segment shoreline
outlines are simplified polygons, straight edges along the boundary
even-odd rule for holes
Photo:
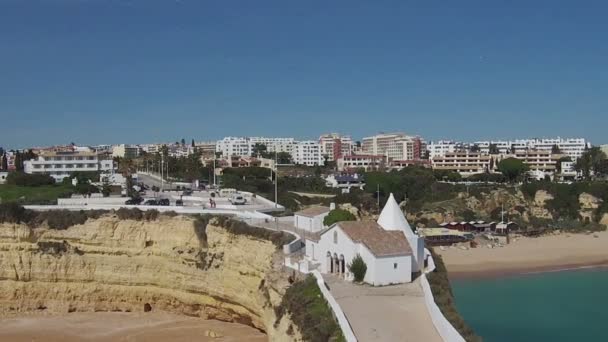
[[[488,248],[484,247],[462,249],[458,247],[446,248],[442,250],[435,247],[435,252],[441,256],[447,269],[450,280],[487,279],[544,273],[608,267],[608,231],[591,234],[581,234],[565,233],[536,237],[519,237],[503,247]]]
[[[571,272],[589,270],[600,270],[604,269],[608,270],[608,258],[607,260],[589,263],[560,264],[532,267],[518,267],[490,270],[466,271],[450,271],[450,267],[447,267],[448,277],[450,281],[454,280],[458,281],[467,280],[473,280],[496,279],[512,277],[526,276],[540,274],[560,272]]]

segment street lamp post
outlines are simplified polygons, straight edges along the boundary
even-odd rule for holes
[[[275,150],[275,209],[278,208],[278,161],[276,147]]]

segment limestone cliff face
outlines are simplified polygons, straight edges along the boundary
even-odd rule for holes
[[[162,217],[155,222],[121,220],[114,216],[104,216],[65,230],[52,230],[44,227],[33,229],[24,225],[0,224],[0,314],[34,310],[44,310],[52,312],[93,311],[128,311],[161,310],[248,324],[268,332],[270,339],[281,339],[285,331],[296,329],[285,319],[275,326],[274,306],[279,303],[287,283],[277,263],[276,247],[270,242],[242,235],[231,234],[222,228],[209,223],[205,234],[197,233],[193,219],[186,217]],[[299,338],[290,335],[290,340]]]

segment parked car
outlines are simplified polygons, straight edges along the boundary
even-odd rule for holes
[[[230,203],[234,205],[242,205],[246,204],[247,200],[240,194],[233,194],[230,198]]]
[[[179,199],[180,200],[176,200],[175,205],[178,206],[183,206],[183,200]]]
[[[126,201],[125,200],[125,205],[140,205],[143,200],[142,198],[138,197],[136,198],[131,198]]]
[[[162,198],[164,199],[159,199],[158,201],[158,205],[165,206],[169,206],[170,204],[170,200],[166,198]]]
[[[152,199],[151,199],[144,201],[144,205],[159,205],[159,204],[156,200]]]

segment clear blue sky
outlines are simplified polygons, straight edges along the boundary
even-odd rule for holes
[[[254,135],[307,137],[315,138],[323,132],[340,131],[358,138],[382,131],[405,131],[431,139],[448,138],[465,140],[549,136],[585,136],[595,143],[608,143],[608,3],[604,1],[404,1],[295,1],[107,0],[0,0],[0,146],[14,147],[75,142],[83,144],[173,141],[181,138],[203,140],[219,138],[226,135]]]

